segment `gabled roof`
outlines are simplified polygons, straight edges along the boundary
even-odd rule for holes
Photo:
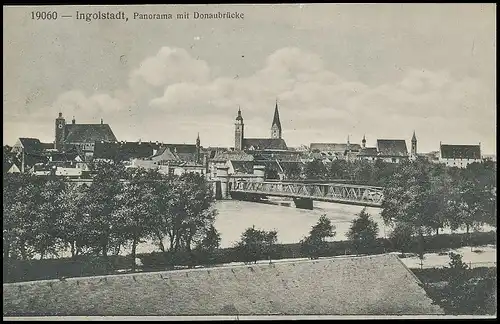
[[[408,156],[408,153],[406,144],[405,140],[380,139],[378,139],[377,142],[377,149],[380,156]]]
[[[254,163],[250,161],[229,161],[231,164],[233,168],[235,173],[242,174],[253,174],[253,167]]]
[[[24,148],[24,152],[29,153],[37,153],[43,151],[42,146],[40,140],[35,138],[19,138],[19,140]]]
[[[366,147],[361,149],[358,154],[360,156],[376,156],[378,155],[377,148],[373,147]]]
[[[458,145],[440,144],[441,156],[442,158],[457,159],[481,159],[480,145]]]
[[[66,124],[65,129],[65,143],[93,143],[97,141],[106,141],[113,142],[117,141],[117,140],[109,125],[107,124]]]
[[[278,138],[243,138],[243,149],[265,150],[269,149],[282,150],[287,150],[286,142],[282,139]]]
[[[172,152],[170,148],[165,146],[165,147],[160,148],[156,154],[151,157],[151,160],[156,161],[179,161],[180,159]]]
[[[371,256],[326,258],[317,260],[270,262],[248,265],[219,267],[107,276],[104,283],[102,277],[70,278],[63,280],[38,281],[26,283],[7,283],[3,285],[3,311],[5,316],[36,315],[58,315],[89,314],[100,316],[120,314],[124,316],[171,315],[361,315],[442,315],[444,311],[429,298],[417,277],[393,254]]]
[[[7,173],[8,172],[12,169],[15,172],[19,172],[21,168],[21,163],[17,158],[12,156],[7,159],[4,159],[3,166],[3,173]]]
[[[348,148],[349,146],[349,149],[354,151],[358,151],[362,148],[359,144],[351,143],[349,145],[346,143],[311,143],[310,146],[310,150],[315,150],[329,152],[335,152],[344,153]]]

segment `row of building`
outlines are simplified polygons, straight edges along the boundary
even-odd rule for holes
[[[235,125],[235,147],[202,147],[199,134],[194,144],[175,144],[159,142],[134,142],[118,141],[109,124],[104,124],[102,118],[99,124],[77,124],[74,117],[69,124],[60,112],[55,121],[55,139],[53,143],[44,143],[34,138],[19,138],[12,148],[4,150],[4,172],[29,172],[39,175],[53,174],[74,177],[89,177],[89,164],[98,161],[119,161],[125,164],[127,168],[155,168],[165,173],[180,174],[187,172],[197,172],[211,178],[217,177],[217,168],[227,168],[227,172],[235,177],[252,177],[254,165],[264,165],[269,177],[284,179],[289,169],[316,159],[326,163],[340,159],[349,161],[364,160],[372,161],[381,160],[391,163],[397,163],[409,159],[426,158],[433,162],[445,164],[452,167],[464,168],[470,163],[482,161],[480,145],[452,145],[440,143],[439,151],[424,154],[417,151],[417,139],[414,131],[411,141],[411,147],[408,153],[405,139],[376,139],[376,146],[368,147],[364,136],[360,144],[351,143],[348,137],[346,143],[311,143],[309,147],[289,148],[282,136],[282,128],[278,105],[276,101],[271,128],[270,137],[262,138],[246,138],[244,121],[241,110],[238,109]]]

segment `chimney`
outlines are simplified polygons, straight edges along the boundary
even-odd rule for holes
[[[62,114],[63,113],[59,112],[59,118],[62,118]]]
[[[102,125],[103,123],[103,119],[101,117],[100,122]]]
[[[72,123],[73,124],[75,124],[76,123],[75,116],[73,116]]]

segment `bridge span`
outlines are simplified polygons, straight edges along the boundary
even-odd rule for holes
[[[235,182],[229,192],[233,199],[257,199],[268,196],[293,198],[297,208],[309,209],[313,209],[313,201],[322,201],[336,203],[348,204],[372,207],[381,207],[383,196],[383,188],[381,187],[341,183],[316,183],[282,182],[271,181],[261,182],[242,182]]]

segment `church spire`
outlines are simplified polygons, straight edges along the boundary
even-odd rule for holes
[[[274,116],[272,124],[273,126],[276,125],[278,126],[281,131],[281,126],[279,114],[277,98],[276,100],[275,108],[274,115]]]
[[[415,133],[415,129],[413,132],[412,141],[413,143],[413,141],[417,141]]]
[[[282,131],[280,119],[279,114],[277,98],[276,101],[274,115],[272,123],[271,132],[271,138],[277,138],[281,139]]]

